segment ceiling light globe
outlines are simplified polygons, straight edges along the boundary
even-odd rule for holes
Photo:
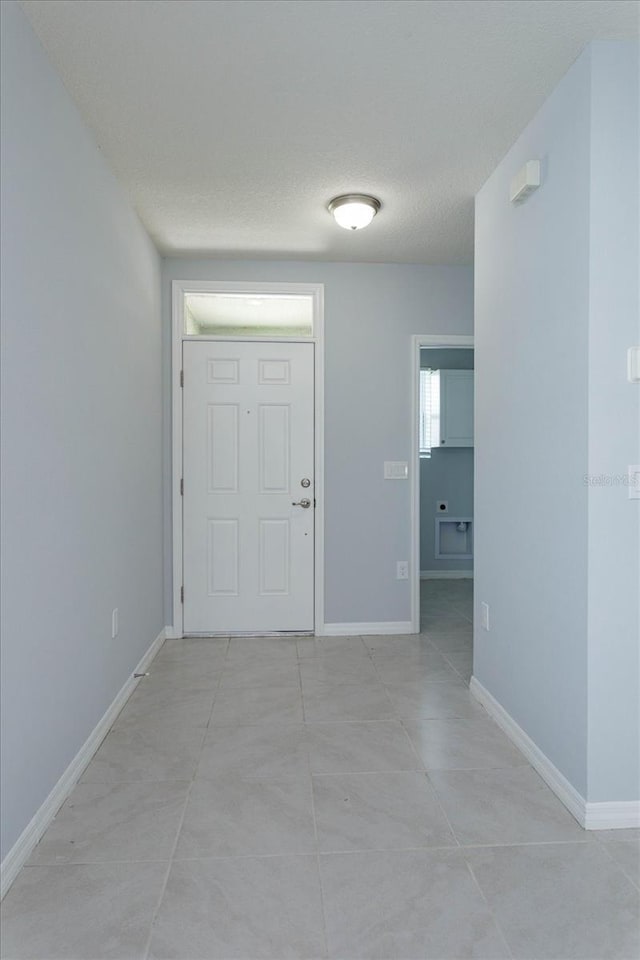
[[[364,195],[346,195],[332,199],[328,206],[329,211],[334,217],[339,226],[345,229],[353,231],[364,228],[369,225],[380,208],[380,202],[376,198]]]

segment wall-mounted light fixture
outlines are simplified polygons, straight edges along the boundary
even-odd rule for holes
[[[346,194],[332,199],[328,205],[328,210],[334,217],[339,226],[354,231],[365,227],[370,224],[376,214],[380,210],[381,204],[379,200],[372,196],[360,194]]]

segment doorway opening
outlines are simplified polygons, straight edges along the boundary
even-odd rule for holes
[[[474,394],[474,362],[473,337],[424,335],[413,337],[412,350],[413,395],[411,480],[412,484],[412,630],[419,632],[450,616],[452,625],[472,621],[473,599],[473,545],[474,523],[473,494],[474,470],[473,400]]]
[[[323,289],[321,284],[272,284],[175,281],[173,285],[172,397],[173,409],[173,636],[324,633],[323,334]]]

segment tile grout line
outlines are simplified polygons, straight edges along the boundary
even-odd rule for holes
[[[640,880],[637,879],[627,871],[626,867],[615,858],[608,848],[609,844],[614,843],[633,843],[633,839],[620,841],[616,840],[607,841],[595,836],[595,841],[601,849],[604,848],[604,850],[610,859],[614,864],[624,875],[634,887],[636,889],[640,892]],[[638,857],[640,860],[640,849],[638,852]]]
[[[505,841],[494,840],[490,843],[460,843],[427,845],[383,847],[365,847],[354,849],[317,850],[320,856],[341,855],[361,855],[370,853],[425,852],[440,850],[456,851],[506,849],[526,847],[584,847],[595,842],[588,837],[583,840]],[[162,858],[99,860],[81,860],[62,863],[42,863],[25,865],[24,871],[36,871],[42,869],[72,869],[76,867],[86,866],[122,864],[216,861],[251,859],[275,859],[283,857],[311,857],[316,855],[312,852],[292,853],[248,853],[217,855],[193,856]],[[637,886],[611,854],[606,851],[613,865],[623,872],[631,884]],[[387,773],[422,773],[415,771],[383,771]],[[344,776],[358,776],[361,774],[344,774]],[[309,779],[315,779],[318,775],[312,775]]]
[[[216,698],[219,691],[222,675],[221,671],[216,685],[208,721],[203,733],[198,757],[186,794],[181,816],[179,820],[164,879],[156,905],[155,909],[152,915],[143,956],[147,960],[151,947],[155,924],[165,896],[171,870],[184,822],[191,793],[201,760],[207,733],[210,724]],[[225,657],[229,647],[229,639],[227,638]]]
[[[181,816],[179,820],[164,879],[149,926],[149,931],[142,956],[148,960],[154,930],[154,926],[165,896],[171,869],[174,861],[174,857],[184,821],[191,791],[195,776],[195,771],[194,776],[191,781],[187,791]]]
[[[318,828],[315,805],[313,775],[309,766],[309,779],[311,799],[312,816],[314,827],[314,834],[316,850],[316,865],[318,877],[319,890],[324,942],[325,952],[325,956],[329,957],[329,950],[327,921],[324,898],[324,892],[320,861],[320,853],[318,837]]]
[[[498,920],[487,899],[467,857],[462,853],[465,864],[470,875],[493,921],[498,932],[504,943],[510,958],[513,960],[514,955],[510,944]]]
[[[306,715],[305,700],[302,681],[302,675],[300,665],[300,660],[298,653],[297,640],[296,643],[296,650],[298,679],[298,683],[302,715],[302,723],[306,725]],[[306,749],[306,734],[305,736],[305,751]]]
[[[420,766],[420,771],[424,773],[426,779],[433,793],[436,803],[446,822],[457,847],[459,848],[460,844],[459,840],[447,813],[443,805],[440,797],[436,789],[429,776],[429,773],[410,736],[402,720],[401,719],[400,725]]]
[[[318,833],[318,829],[315,805],[313,777],[310,761],[306,731],[306,715],[305,700],[302,685],[302,676],[300,668],[300,659],[298,655],[298,671],[300,679],[300,693],[302,706],[304,730],[305,754],[308,772],[308,779],[310,792],[311,808],[314,832],[315,854],[322,923],[322,930],[325,956],[329,957],[328,936],[324,896],[320,864]]]

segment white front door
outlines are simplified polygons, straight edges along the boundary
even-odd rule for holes
[[[183,540],[184,634],[298,632],[314,630],[314,343],[185,341],[183,347],[184,388],[183,393]]]

